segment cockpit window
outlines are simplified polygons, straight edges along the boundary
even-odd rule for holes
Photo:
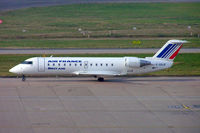
[[[31,61],[25,61],[20,64],[33,64],[33,62]]]

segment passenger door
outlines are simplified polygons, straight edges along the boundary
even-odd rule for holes
[[[45,72],[45,58],[41,57],[39,58],[38,59],[38,72]]]

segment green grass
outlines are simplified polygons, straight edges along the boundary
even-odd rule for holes
[[[169,76],[173,75],[182,76],[189,76],[200,75],[200,60],[199,62],[200,54],[198,53],[190,54],[180,54],[176,57],[175,62],[175,63],[171,68],[164,70],[147,74],[142,74],[145,75],[159,76],[162,75]],[[9,69],[14,66],[18,64],[28,58],[33,57],[42,56],[40,55],[0,55],[0,62],[4,62],[0,65],[0,76],[16,76],[13,74],[8,72]],[[55,58],[55,56],[62,57],[68,57],[66,56],[75,57],[117,57],[130,56],[143,57],[152,56],[152,54],[81,54],[77,55],[71,54],[66,55],[66,54],[64,55],[54,55]]]
[[[169,39],[134,39],[89,39],[63,40],[62,39],[58,40],[36,40],[30,39],[32,40],[25,39],[21,40],[17,39],[18,40],[4,40],[0,41],[0,48],[159,48],[163,46],[168,40]],[[200,47],[200,39],[196,39],[195,38],[191,39],[183,39],[190,42],[183,45],[183,47],[187,48],[191,48]]]
[[[197,37],[200,32],[200,3],[126,3],[128,4],[121,3],[119,4],[82,4],[58,6],[42,7],[22,9],[12,11],[0,12],[0,17],[3,21],[3,24],[0,24],[0,47],[52,47],[60,48],[75,47],[85,47],[88,42],[88,47],[105,47],[109,45],[115,47],[131,47],[127,42],[140,38],[155,38],[156,41],[163,37],[172,38],[170,39],[177,38]],[[122,40],[118,46],[112,44],[118,43],[113,40],[114,43],[101,41],[79,40],[76,43],[76,38],[84,38],[88,38],[88,34],[90,38],[103,38],[107,41],[105,38],[119,38],[127,37],[132,39]],[[194,44],[190,45],[195,47],[199,47],[199,37],[195,39],[198,45]],[[85,35],[84,35],[78,31],[80,27],[83,31],[87,31]],[[133,27],[137,27],[137,29],[133,31]],[[69,38],[75,39],[70,42]],[[191,29],[187,29],[190,24]],[[26,32],[22,32],[25,28]]]

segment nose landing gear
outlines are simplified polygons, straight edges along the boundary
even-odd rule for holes
[[[26,79],[25,75],[22,75],[22,81],[25,81]]]

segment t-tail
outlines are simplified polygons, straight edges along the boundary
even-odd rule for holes
[[[162,59],[169,60],[173,61],[180,50],[183,44],[183,43],[187,43],[187,41],[183,40],[170,40],[153,56],[153,58],[157,58]]]

